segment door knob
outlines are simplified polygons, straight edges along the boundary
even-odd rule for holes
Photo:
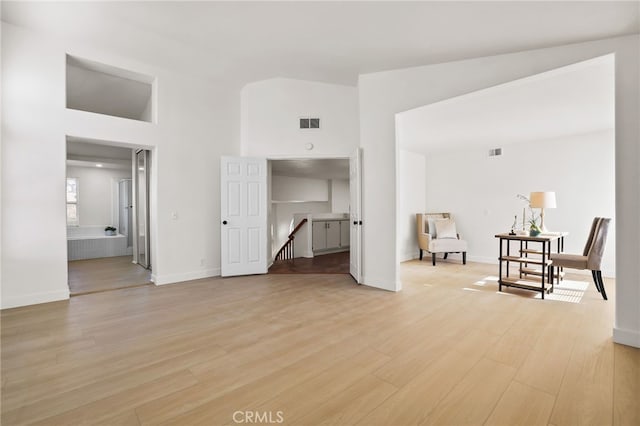
[[[225,220],[221,223],[224,225],[227,225],[228,222]]]
[[[357,221],[353,221],[353,225],[357,225],[359,223]]]

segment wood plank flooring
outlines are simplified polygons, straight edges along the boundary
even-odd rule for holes
[[[275,261],[269,269],[269,274],[320,274],[324,273],[333,274],[349,274],[350,263],[349,265],[350,253],[347,251],[345,252],[334,253],[314,256],[313,258],[298,258],[291,260],[281,260]]]
[[[611,343],[615,292],[614,280],[605,280],[610,300],[604,302],[587,276],[567,276],[567,290],[557,289],[557,299],[538,300],[539,294],[515,289],[497,293],[496,266],[442,262],[435,267],[428,262],[411,261],[402,265],[403,292],[392,293],[356,285],[348,275],[272,275],[206,279],[173,285],[138,287],[79,296],[66,301],[6,310],[1,312],[1,424],[88,425],[223,425],[263,423],[265,418],[295,425],[457,425],[461,424],[514,425],[640,425],[640,350]]]
[[[132,256],[119,256],[103,258],[72,261],[68,262],[68,274],[69,286],[71,295],[78,295],[152,284],[150,280],[150,271],[136,264],[132,264]]]

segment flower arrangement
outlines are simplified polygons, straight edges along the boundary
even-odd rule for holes
[[[530,199],[522,194],[517,194],[517,198],[523,201],[527,202],[529,209],[530,214],[528,222],[529,222],[529,231],[531,236],[535,236],[539,235],[542,231],[538,223],[540,216],[539,214],[536,214],[530,204]],[[525,228],[525,209],[523,209],[523,231]]]

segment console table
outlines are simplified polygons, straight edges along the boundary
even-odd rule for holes
[[[557,253],[563,252],[564,246],[564,237],[568,235],[568,232],[545,233],[534,237],[526,235],[513,235],[505,233],[495,235],[499,240],[499,291],[502,291],[502,286],[515,287],[528,290],[539,291],[544,299],[546,293],[553,293],[555,276],[558,280],[562,278],[562,271],[560,267],[555,271],[551,258],[552,242],[557,242]],[[511,241],[519,242],[516,256],[511,254]],[[517,276],[510,275],[510,263],[515,263],[518,267]]]

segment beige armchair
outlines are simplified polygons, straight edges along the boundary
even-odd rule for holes
[[[426,213],[422,214],[416,214],[420,261],[423,257],[423,250],[432,254],[432,264],[436,266],[436,253],[443,253],[446,260],[448,253],[462,253],[462,258],[463,264],[466,264],[467,241],[461,239],[459,234],[455,231],[455,223],[451,217],[450,213]],[[439,229],[440,235],[437,234]]]
[[[583,255],[562,253],[551,254],[552,266],[559,268],[567,268],[583,270],[590,270],[597,290],[602,296],[605,301],[607,298],[601,271],[601,264],[608,232],[608,229],[611,218],[605,218],[597,217],[593,220],[591,229],[582,254]]]

